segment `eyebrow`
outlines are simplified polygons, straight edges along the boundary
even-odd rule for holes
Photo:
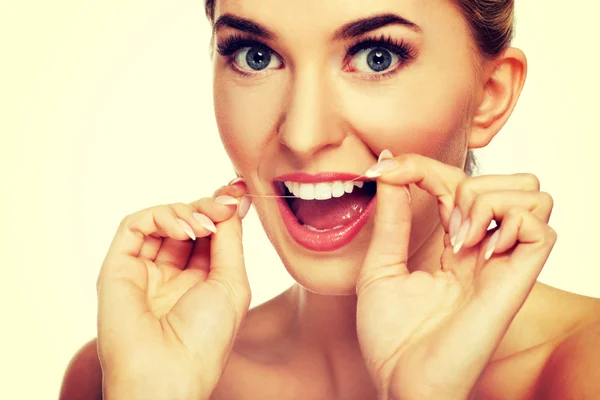
[[[223,14],[215,23],[213,29],[213,33],[216,33],[220,28],[227,27],[248,33],[264,39],[275,39],[276,35],[252,20],[239,17],[229,14]]]
[[[374,30],[390,25],[403,25],[417,32],[421,32],[421,28],[416,24],[396,14],[386,13],[365,18],[346,24],[336,31],[333,36],[334,41],[346,40],[357,37]]]
[[[335,41],[346,40],[357,37],[374,30],[391,25],[403,25],[417,32],[421,32],[421,28],[416,24],[396,14],[387,13],[364,18],[346,24],[334,32],[333,39]],[[254,35],[264,39],[272,40],[276,38],[276,35],[261,25],[251,20],[226,13],[218,18],[213,27],[213,34],[222,28],[227,27]]]

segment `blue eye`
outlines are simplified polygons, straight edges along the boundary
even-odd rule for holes
[[[369,48],[359,51],[354,57],[351,63],[352,67],[361,72],[383,72],[399,62],[399,56],[384,48],[379,47],[377,48]]]
[[[399,69],[396,67],[417,58],[417,51],[413,46],[403,41],[397,41],[390,37],[382,37],[378,38],[371,38],[360,41],[347,49],[347,56],[351,57],[350,61],[347,65],[353,70],[364,73],[373,77],[380,76],[385,76],[395,72]]]
[[[268,68],[271,69],[278,69],[281,65],[281,61],[268,49],[261,46],[253,46],[251,47],[245,47],[236,51],[234,57],[235,62],[240,69],[247,71],[260,71]]]

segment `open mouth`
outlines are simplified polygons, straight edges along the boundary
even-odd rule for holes
[[[321,174],[317,176],[302,174],[291,174],[279,178],[274,184],[277,193],[287,197],[278,199],[278,204],[285,224],[291,236],[296,242],[309,249],[316,251],[331,251],[347,245],[365,225],[374,206],[374,200],[376,193],[376,183],[372,181],[359,180],[353,181],[358,175],[344,174]]]

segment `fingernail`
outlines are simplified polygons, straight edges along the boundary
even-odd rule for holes
[[[499,237],[499,230],[496,230],[496,231],[492,236],[489,241],[485,252],[484,257],[486,261],[490,259],[495,249],[495,247]]]
[[[398,161],[391,159],[381,161],[371,167],[365,172],[365,176],[369,178],[376,178],[380,176],[385,172],[395,168],[398,166]]]
[[[245,180],[239,176],[228,183],[228,186],[231,186],[241,182],[245,183]]]
[[[218,197],[215,199],[215,202],[219,204],[230,205],[239,205],[240,203],[238,200],[233,197],[227,195],[223,195]]]
[[[185,232],[192,240],[196,240],[196,238],[195,234],[189,224],[188,224],[184,221],[181,219],[177,218],[177,221],[181,227],[182,227]]]
[[[242,219],[247,215],[252,203],[251,199],[247,196],[243,196],[241,199],[240,205],[238,208],[238,214],[241,220]]]
[[[393,157],[393,155],[390,150],[386,149],[384,149],[379,156],[378,161],[379,162],[380,162],[387,159],[392,159]]]
[[[454,254],[457,254],[459,252],[463,245],[470,227],[470,218],[467,218],[460,227],[456,236],[456,240],[453,249]]]
[[[217,233],[217,229],[213,222],[210,218],[205,215],[200,213],[194,212],[192,215],[200,225],[209,231],[213,233]]]
[[[460,227],[462,218],[461,211],[457,205],[452,212],[450,218],[449,224],[449,228],[450,242],[453,247],[456,241],[456,236]]]
[[[408,198],[408,203],[411,204],[412,202],[412,197],[409,189],[408,186],[404,185],[406,186],[403,186],[403,187],[405,190],[407,194]]]

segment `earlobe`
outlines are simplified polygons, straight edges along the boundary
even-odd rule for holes
[[[478,106],[473,116],[471,133],[469,141],[469,148],[479,148],[487,146],[504,125],[512,113],[522,90],[525,81],[527,70],[527,59],[521,50],[512,47],[505,50],[500,57],[490,62],[492,66]]]

